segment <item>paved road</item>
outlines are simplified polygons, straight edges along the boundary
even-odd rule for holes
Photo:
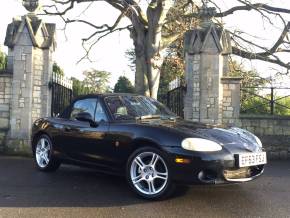
[[[187,188],[181,188],[170,200],[155,202],[149,202],[138,198],[129,190],[124,179],[116,177],[103,175],[91,170],[68,166],[62,166],[57,172],[47,174],[34,170],[32,159],[0,156],[0,218],[13,217],[25,217],[29,218],[38,217],[116,217],[201,217],[290,217],[290,162],[272,162],[267,168],[264,176],[259,179],[249,183],[237,185],[208,187],[202,186]]]

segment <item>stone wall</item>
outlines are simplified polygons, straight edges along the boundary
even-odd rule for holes
[[[223,66],[224,60],[227,56],[227,45],[224,44],[220,38],[223,34],[222,33],[218,36],[216,32],[223,30],[218,29],[213,25],[212,25],[203,29],[199,29],[192,31],[188,31],[185,36],[185,41],[186,83],[187,89],[184,102],[184,115],[185,119],[201,122],[215,124],[222,122],[222,111],[223,87],[220,85],[221,79],[226,72],[223,71],[228,67]]]
[[[7,73],[0,73],[0,152],[4,150],[4,145],[9,128],[10,110],[11,95],[12,91],[11,89],[12,75]]]
[[[19,36],[17,43],[9,51],[8,55],[12,57],[13,65],[12,97],[11,101],[10,120],[10,128],[8,137],[6,141],[6,146],[5,150],[10,153],[19,153],[24,151],[24,147],[29,144],[30,131],[32,124],[31,113],[32,115],[32,101],[33,67],[33,52],[34,50],[29,31],[27,26],[23,26],[22,30]]]
[[[270,159],[290,159],[290,117],[276,117],[246,116],[241,116],[237,123],[240,127],[248,130],[252,132],[258,136],[261,140],[267,152]]]
[[[10,109],[9,130],[5,142],[5,152],[10,153],[24,154],[31,153],[30,142],[32,124],[36,119],[50,115],[51,111],[51,91],[49,88],[49,82],[52,76],[52,54],[55,48],[55,24],[45,23],[34,14],[30,13],[14,20],[8,26],[4,44],[8,47],[8,67],[13,73],[13,78],[11,82],[11,102]]]
[[[205,53],[201,59],[200,63],[201,67],[200,92],[200,121],[207,123],[217,124],[221,122],[222,118],[222,107],[221,105],[223,93],[222,85],[221,87],[220,85],[221,78],[223,74],[222,68],[222,64],[221,66],[222,61],[220,61],[223,57],[223,55],[209,54]],[[213,48],[210,49],[213,50]],[[218,52],[218,50],[215,51]]]
[[[200,74],[199,70],[200,64],[200,55],[196,55],[194,56],[186,54],[185,58],[186,66],[186,72],[187,90],[184,101],[184,115],[186,119],[189,119],[195,121],[199,121],[200,107]]]
[[[51,109],[51,91],[48,86],[48,81],[50,81],[52,76],[52,63],[53,63],[51,55],[53,53],[48,49],[44,50],[36,48],[34,48],[33,53],[33,68],[34,75],[33,73],[32,96],[32,122],[41,117],[44,117],[50,115]]]
[[[240,115],[240,88],[241,78],[225,77],[224,76],[221,80],[222,85],[223,89],[222,108],[222,123],[225,124],[235,124]]]
[[[185,119],[207,123],[218,124],[222,122],[223,110],[223,87],[221,84],[221,79],[228,74],[228,56],[232,51],[229,34],[223,29],[212,21],[212,16],[215,12],[215,8],[203,7],[200,13],[201,22],[200,27],[187,31],[184,37],[184,51],[186,66],[185,74],[186,76],[186,85],[187,89],[184,102],[184,115]]]

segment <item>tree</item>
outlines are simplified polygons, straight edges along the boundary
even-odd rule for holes
[[[169,83],[175,79],[178,78],[182,81],[184,81],[184,65],[182,59],[176,56],[170,56],[165,59],[161,69],[161,73],[160,82],[158,93],[158,100],[164,103],[166,103],[167,99],[167,94],[169,90]]]
[[[60,76],[64,76],[65,75],[63,70],[55,61],[53,64],[53,72]]]
[[[180,81],[184,81],[184,63],[182,55],[182,52],[178,52],[182,50],[183,50],[183,42],[182,40],[178,40],[178,46],[176,41],[174,48],[173,46],[167,49],[167,54],[166,58],[165,58],[160,71],[160,80],[158,92],[158,100],[164,103],[166,103],[166,101],[167,97],[166,97],[169,90],[169,83],[175,79],[178,78],[182,80]],[[136,61],[136,56],[134,50],[127,50],[126,52],[126,56],[129,62],[128,66],[132,69],[133,72],[134,68],[135,70],[134,65]]]
[[[114,87],[114,93],[134,93],[134,88],[132,84],[128,78],[124,76],[120,76],[117,82]]]
[[[271,97],[269,86],[272,81],[268,78],[264,78],[260,77],[258,72],[254,70],[245,70],[244,66],[236,61],[230,61],[230,76],[237,77],[242,77],[241,89],[242,87],[241,100],[241,112],[245,114],[256,114],[260,115],[271,114],[271,109],[270,105]],[[274,93],[274,115],[290,116],[290,96],[279,93]]]
[[[110,73],[93,69],[89,70],[88,70],[83,73],[85,75],[85,79],[82,81],[76,78],[72,77],[71,78],[71,79],[73,83],[73,96],[76,97],[82,95],[84,95],[98,93],[110,92],[111,91],[108,85],[110,74]]]
[[[0,70],[2,70],[6,69],[7,65],[7,57],[5,53],[0,50]]]
[[[104,37],[117,31],[128,30],[133,41],[136,58],[136,69],[135,82],[136,92],[156,98],[157,96],[160,79],[161,68],[166,54],[166,48],[173,44],[176,40],[181,38],[188,27],[188,22],[192,28],[196,21],[205,10],[197,5],[201,1],[187,0],[150,0],[146,1],[124,0],[102,0],[115,9],[120,13],[112,25],[107,24],[97,25],[92,22],[81,18],[71,19],[65,16],[69,12],[78,6],[78,4],[88,4],[87,9],[93,8],[92,3],[99,2],[95,0],[51,0],[53,4],[44,6],[44,12],[48,15],[60,15],[66,24],[73,23],[82,23],[91,26],[95,31],[83,40],[83,46],[90,41],[89,46],[86,50],[86,56],[88,55],[91,48]],[[246,35],[239,31],[228,31],[231,35],[233,43],[233,54],[252,60],[255,59],[277,64],[290,70],[290,64],[281,60],[277,54],[290,52],[288,48],[289,42],[287,35],[290,28],[290,23],[286,22],[282,15],[286,14],[290,14],[290,10],[285,8],[275,7],[268,4],[260,3],[256,3],[252,0],[236,0],[237,5],[223,12],[217,4],[215,0],[202,0],[205,6],[208,2],[218,8],[220,12],[215,12],[210,15],[214,18],[221,18],[233,15],[238,11],[254,11],[260,14],[268,23],[272,24],[271,17],[279,17],[284,27],[280,36],[277,40],[273,42],[273,46],[269,48],[255,43],[248,39]],[[129,25],[120,27],[121,20],[126,17],[129,21]],[[147,1],[146,13],[144,10],[144,6]]]
[[[241,84],[241,88],[250,87],[254,87],[265,86],[265,85],[270,83],[270,80],[268,79],[262,78],[256,70],[246,70],[244,65],[241,62],[240,64],[236,61],[235,60],[231,60],[229,64],[229,76],[242,78]]]
[[[271,99],[271,95],[269,94],[263,94],[263,91],[266,91],[264,90],[260,90],[262,91],[258,94],[262,97],[252,95],[248,98],[243,101],[242,100],[241,109],[241,113],[246,114],[269,115],[271,115],[271,105],[270,101]],[[274,104],[273,111],[274,115],[286,116],[290,116],[290,98],[289,96],[281,95],[274,95]]]
[[[83,83],[84,86],[89,89],[91,93],[101,93],[110,92],[110,89],[108,85],[111,74],[111,73],[104,71],[99,71],[95,69],[91,69],[84,72],[85,77],[82,83]]]
[[[73,77],[71,79],[73,83],[72,87],[73,91],[73,97],[79,97],[77,96],[83,95],[90,94],[90,89],[83,84],[83,82]]]
[[[133,49],[128,49],[125,53],[125,57],[127,58],[129,62],[128,66],[129,66],[132,72],[136,72],[136,59],[135,50]]]

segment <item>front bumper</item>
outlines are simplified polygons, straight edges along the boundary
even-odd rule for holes
[[[172,173],[171,175],[173,180],[178,183],[187,184],[217,184],[238,183],[247,182],[255,179],[263,174],[264,170],[264,165],[260,165],[242,168],[239,168],[236,160],[234,154],[230,154],[227,152],[220,152],[209,154],[201,154],[203,153],[196,154],[185,152],[179,149],[177,150],[168,152],[169,162],[171,163],[170,168]],[[189,159],[191,163],[184,164],[176,163],[175,160],[177,158],[182,158]]]
[[[255,166],[242,168],[230,170],[224,170],[223,174],[224,178],[227,182],[231,182],[235,183],[251,181],[251,180],[255,179],[263,174],[264,170],[264,165],[257,165],[259,166]],[[230,172],[232,172],[231,173],[227,173]],[[231,174],[232,173],[232,175],[228,175]],[[243,172],[245,171],[246,173]],[[239,173],[240,172],[242,173]]]

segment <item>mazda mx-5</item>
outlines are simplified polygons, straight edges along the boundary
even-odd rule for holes
[[[32,148],[37,168],[42,171],[54,171],[63,163],[74,164],[95,168],[102,172],[126,176],[127,181],[133,191],[144,198],[151,199],[163,198],[171,194],[176,184],[214,184],[237,183],[253,180],[262,174],[267,161],[266,154],[262,147],[261,141],[253,134],[246,130],[235,127],[223,127],[183,120],[158,101],[144,96],[128,94],[97,94],[84,96],[76,99],[57,117],[42,118],[35,121],[32,130]]]

